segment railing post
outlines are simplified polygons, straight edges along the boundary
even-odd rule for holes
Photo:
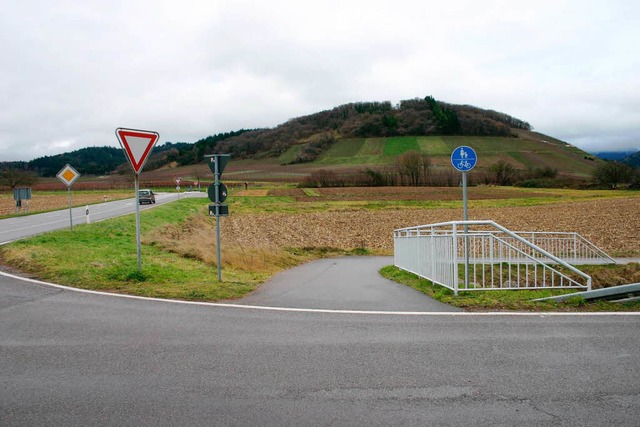
[[[434,228],[432,227],[431,226],[430,241],[430,248],[431,264],[431,268],[433,277],[437,277],[436,269],[435,238]]]
[[[455,222],[452,227],[453,245],[453,263],[452,270],[453,276],[452,274],[453,279],[454,295],[458,296],[458,290],[459,286],[458,281],[458,261],[457,263],[458,255],[457,229],[457,225]]]

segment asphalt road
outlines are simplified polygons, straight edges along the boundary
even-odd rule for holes
[[[164,302],[93,294],[50,287],[0,275],[0,425],[323,425],[637,425],[640,414],[640,316],[630,315],[486,315],[463,313],[440,313],[417,315],[308,312]]]
[[[58,229],[70,228],[70,217],[68,208],[57,211],[11,218],[0,220],[0,244]],[[89,205],[89,217],[91,222],[98,221],[135,212],[135,198],[127,199],[97,204]],[[206,193],[193,192],[191,193],[158,193],[156,199],[156,204],[145,204],[140,206],[141,210],[149,209],[184,197],[206,197]],[[72,208],[73,225],[86,224],[87,218],[85,206]]]

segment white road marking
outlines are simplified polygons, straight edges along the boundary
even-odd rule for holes
[[[37,284],[75,292],[97,295],[121,298],[168,303],[215,307],[284,312],[318,313],[333,314],[372,315],[421,316],[501,316],[548,317],[589,316],[640,316],[640,312],[524,312],[421,312],[387,311],[345,310],[317,309],[276,307],[221,303],[189,301],[145,297],[97,291],[75,288],[23,277],[0,271],[0,275],[10,278]]]

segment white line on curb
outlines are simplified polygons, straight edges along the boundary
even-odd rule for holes
[[[569,316],[640,316],[640,312],[525,312],[419,312],[385,311],[347,310],[294,308],[261,306],[221,303],[189,301],[155,298],[96,291],[76,288],[56,284],[22,277],[0,271],[0,275],[18,280],[75,292],[97,295],[157,302],[203,306],[230,308],[272,311],[289,312],[340,314],[379,315],[418,316],[527,316],[546,317]]]

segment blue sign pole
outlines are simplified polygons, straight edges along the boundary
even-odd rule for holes
[[[454,168],[462,172],[463,200],[463,219],[465,222],[464,228],[465,238],[465,288],[468,289],[469,285],[469,253],[468,230],[468,226],[465,221],[468,221],[468,209],[467,186],[467,172],[475,167],[477,160],[477,154],[471,147],[465,146],[459,146],[451,153],[451,162]]]

